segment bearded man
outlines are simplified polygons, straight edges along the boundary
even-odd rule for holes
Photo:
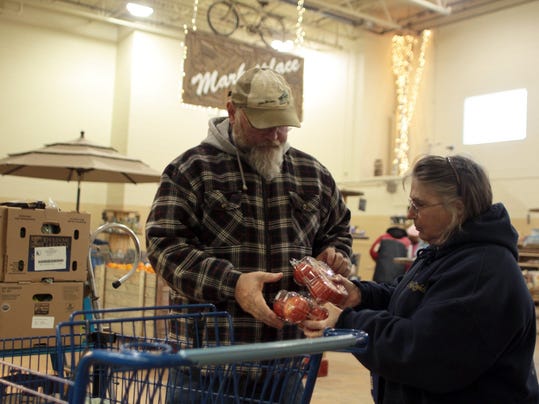
[[[296,338],[301,336],[297,326],[283,322],[270,307],[279,289],[298,290],[299,286],[293,281],[293,269],[289,260],[312,256],[326,262],[337,273],[348,276],[351,269],[350,259],[352,240],[349,231],[350,213],[329,171],[313,157],[291,146],[287,143],[289,127],[300,127],[291,90],[284,77],[271,70],[256,67],[246,71],[238,80],[232,90],[226,105],[228,117],[211,118],[207,137],[201,144],[184,152],[165,168],[146,225],[146,240],[148,257],[156,272],[169,285],[171,304],[213,303],[220,311],[227,311],[232,318],[235,343],[251,343]],[[228,328],[222,327],[221,338],[232,339]]]

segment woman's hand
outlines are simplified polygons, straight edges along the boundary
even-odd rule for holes
[[[329,265],[336,274],[340,274],[346,277],[350,276],[352,267],[351,260],[333,247],[329,247],[326,249],[316,257],[317,260],[322,261]]]
[[[311,338],[323,336],[323,333],[326,328],[333,328],[337,322],[339,317],[342,312],[342,309],[330,303],[326,303],[322,306],[328,310],[329,316],[324,320],[319,321],[311,320],[305,320],[301,323],[301,327],[305,336]]]
[[[347,298],[342,306],[343,308],[348,307],[355,307],[361,303],[361,293],[358,287],[352,282],[347,278],[340,275],[336,275],[332,279],[334,283],[343,285],[348,293],[348,297]]]

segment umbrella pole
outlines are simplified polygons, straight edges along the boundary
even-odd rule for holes
[[[79,209],[80,205],[80,194],[81,190],[80,185],[80,179],[79,179],[77,184],[77,194],[76,207],[76,211],[77,213],[81,211]]]

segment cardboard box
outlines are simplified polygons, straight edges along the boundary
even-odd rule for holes
[[[120,287],[114,288],[113,283],[128,273],[128,269],[118,269],[103,265],[98,265],[94,268],[97,290],[103,308],[121,308],[129,306],[134,307],[156,306],[156,298],[157,276],[155,273],[149,273],[143,270],[138,270],[122,283]]]
[[[55,281],[85,281],[87,277],[87,266],[90,238],[90,215],[86,213],[68,212],[62,212],[56,209],[27,209],[8,207],[0,207],[0,282],[40,282],[46,278]]]
[[[128,273],[128,270],[112,268],[105,265],[97,265],[94,269],[98,295],[101,307],[107,309],[131,307],[147,307],[156,305],[157,281],[157,275],[141,270],[134,273],[117,288],[113,288],[113,283]],[[138,322],[134,325],[136,335],[144,335],[140,329],[142,322]],[[125,313],[120,312],[116,314],[112,313],[108,314],[110,318],[121,318],[125,316]],[[145,325],[153,334],[153,327],[158,324],[149,323]],[[130,313],[135,316],[143,316],[144,314],[139,311]],[[162,314],[155,311],[146,311],[145,313],[152,315]],[[120,332],[120,330],[113,329],[113,331]]]
[[[72,311],[81,310],[83,306],[84,282],[56,282],[54,283],[0,283],[0,339],[21,338],[44,336],[56,335],[55,327],[58,323],[69,320]]]

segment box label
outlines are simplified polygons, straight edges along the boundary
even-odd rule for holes
[[[32,323],[31,327],[35,329],[50,329],[54,328],[54,317],[50,316],[33,316],[32,319]]]
[[[60,246],[58,247],[39,247],[35,248],[34,253],[34,271],[44,271],[64,269],[67,267],[66,246]]]
[[[28,271],[30,272],[45,271],[69,271],[68,263],[71,262],[69,258],[71,246],[71,237],[53,236],[38,236],[30,236]]]
[[[38,303],[34,304],[34,314],[37,315],[48,315],[50,312],[50,304],[48,303]]]

